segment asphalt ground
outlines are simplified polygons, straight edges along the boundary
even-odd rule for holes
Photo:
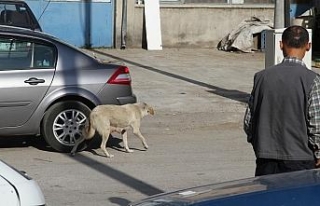
[[[149,196],[184,188],[245,178],[254,176],[255,158],[251,147],[246,141],[246,137],[242,129],[242,122],[247,99],[251,90],[254,73],[264,68],[264,53],[236,53],[224,52],[213,49],[166,49],[159,51],[149,51],[141,49],[114,50],[110,48],[89,51],[105,61],[120,62],[129,66],[131,73],[133,90],[139,101],[143,101],[153,106],[155,110],[155,115],[145,117],[142,121],[141,131],[146,138],[150,148],[146,152],[139,140],[130,133],[128,139],[129,145],[135,152],[129,154],[124,151],[121,139],[117,134],[109,140],[108,149],[109,153],[114,154],[114,158],[106,158],[98,148],[99,142],[89,150],[78,153],[75,157],[55,152],[46,147],[40,139],[32,137],[14,139],[0,139],[0,155],[2,159],[16,167],[25,171],[38,182],[45,196],[48,206],[89,206],[99,205],[121,206]]]

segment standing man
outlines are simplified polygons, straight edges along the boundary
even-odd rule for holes
[[[281,63],[256,73],[254,77],[254,83],[244,120],[244,129],[247,135],[247,141],[252,144],[256,157],[256,176],[300,170],[311,169],[320,166],[320,77],[314,72],[308,69],[302,60],[306,52],[310,51],[309,35],[307,30],[300,26],[290,26],[283,32],[280,47],[283,51],[284,59]]]

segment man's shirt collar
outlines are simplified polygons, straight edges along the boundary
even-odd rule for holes
[[[306,67],[306,64],[301,60],[295,57],[285,57],[282,62],[285,63],[286,62],[290,63],[294,63],[299,64],[305,67]]]

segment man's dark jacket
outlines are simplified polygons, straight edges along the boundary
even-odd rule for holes
[[[252,93],[253,99],[253,105],[252,109],[253,115],[252,124],[253,132],[251,141],[257,158],[261,158],[285,160],[314,160],[313,152],[308,142],[307,112],[308,102],[308,98],[316,73],[297,63],[293,62],[282,62],[282,63],[256,73],[254,79],[254,85]]]

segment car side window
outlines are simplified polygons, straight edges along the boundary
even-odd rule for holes
[[[34,56],[33,67],[36,68],[50,68],[54,67],[55,56],[54,53],[54,48],[48,45],[38,44],[34,44]]]
[[[23,69],[29,68],[31,64],[32,51],[32,46],[30,42],[17,41],[13,39],[0,39],[0,69],[2,70]]]
[[[26,40],[19,40],[11,38],[0,38],[0,70],[10,70],[33,69],[43,69],[50,68],[54,67],[55,62],[55,50],[53,46],[39,43],[37,42],[33,42]]]

